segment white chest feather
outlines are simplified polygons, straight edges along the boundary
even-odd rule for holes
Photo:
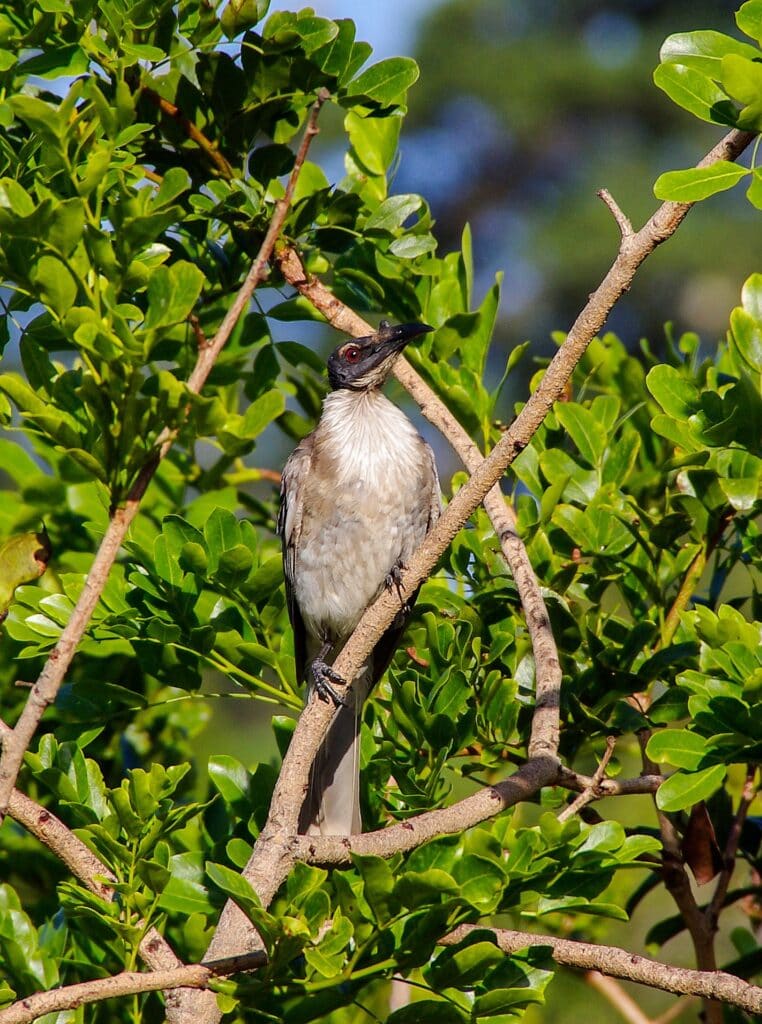
[[[295,594],[307,631],[316,637],[344,638],[352,631],[362,612],[381,590],[386,576],[396,562],[407,562],[438,512],[438,488],[431,453],[406,416],[378,391],[365,396],[339,390],[328,397],[316,435],[313,461],[304,496],[300,539],[296,553]]]

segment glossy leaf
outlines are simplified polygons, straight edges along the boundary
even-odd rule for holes
[[[661,810],[671,812],[685,809],[701,801],[709,798],[721,784],[726,774],[726,767],[720,764],[695,772],[688,774],[678,771],[667,779],[658,790],[656,797],[657,804]]]
[[[680,202],[692,202],[699,201],[731,188],[749,173],[748,169],[725,160],[721,160],[707,167],[666,172],[659,177],[654,185],[654,194],[658,199]]]

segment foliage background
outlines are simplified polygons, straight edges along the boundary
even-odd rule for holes
[[[276,42],[295,93],[244,125],[230,113],[240,94],[286,91],[275,56],[243,81],[226,61],[202,58],[198,92],[181,80],[194,61],[176,52],[173,76],[149,75],[170,32],[171,10],[103,3],[106,43],[87,55],[101,62],[108,88],[90,82],[77,97],[87,113],[72,119],[73,100],[56,117],[21,96],[4,104],[3,275],[21,283],[9,307],[1,386],[6,398],[0,536],[46,525],[55,557],[38,586],[19,589],[3,634],[4,715],[12,721],[25,693],[13,685],[18,661],[32,679],[71,609],[111,505],[124,498],[164,425],[178,425],[180,442],[162,467],[40,743],[27,759],[23,787],[43,803],[52,799],[122,875],[122,917],[87,894],[12,823],[3,829],[2,877],[22,895],[18,908],[6,889],[4,960],[18,989],[53,985],[62,954],[67,981],[84,971],[132,966],[138,917],[156,915],[187,958],[201,956],[214,910],[261,824],[274,771],[260,716],[232,735],[253,700],[195,698],[199,684],[217,692],[224,682],[298,710],[273,527],[275,495],[269,475],[320,410],[322,352],[333,340],[286,288],[264,294],[219,361],[204,400],[190,400],[182,385],[198,339],[187,317],[211,335],[259,239],[289,160],[286,150],[308,105],[310,57],[330,41]],[[581,35],[566,5],[443,4],[424,25],[419,46],[423,77],[411,94],[410,125],[398,168],[392,158],[406,87],[370,98],[381,117],[351,121],[352,158],[344,197],[333,195],[318,165],[336,166],[331,122],[303,177],[288,229],[347,302],[372,314],[425,318],[443,328],[416,356],[419,366],[481,444],[492,444],[535,368],[527,356],[500,395],[494,391],[516,342],[531,332],[535,356],[549,331],[567,325],[616,245],[610,216],[592,200],[595,186],[608,185],[636,220],[653,205],[649,184],[664,167],[693,163],[711,136],[646,83],[661,39],[669,30],[731,21],[720,9],[660,3],[622,14],[617,5],[586,4]],[[745,761],[757,761],[758,724],[741,700],[755,697],[758,585],[750,575],[759,558],[759,372],[752,340],[759,329],[760,279],[749,280],[729,343],[714,351],[753,264],[753,212],[741,195],[709,203],[651,263],[616,316],[620,334],[595,344],[576,375],[571,401],[550,418],[518,465],[521,523],[550,602],[568,681],[563,754],[590,770],[608,732],[681,721],[690,707],[702,748],[662,749],[665,761],[717,783],[721,763],[733,761],[731,794],[737,796]],[[370,824],[437,804],[505,771],[501,750],[522,758],[532,669],[512,587],[479,514],[423,593],[410,645],[431,663],[426,671],[404,654],[368,716],[366,816]],[[644,874],[620,869],[655,849],[654,819],[643,797],[635,808],[602,804],[598,813],[633,827],[561,832],[530,807],[468,839],[465,854],[490,867],[469,912],[540,915],[545,926],[633,946],[668,910],[661,888],[647,898],[631,926],[608,923]],[[25,72],[55,106],[81,61],[64,26]],[[230,183],[158,106],[150,88],[194,114],[229,159],[248,169],[247,187]],[[700,590],[708,610],[686,612],[676,634],[662,620],[699,552],[716,559]],[[495,841],[526,852],[524,894],[496,868]],[[623,698],[655,680],[670,696],[647,724]],[[706,760],[718,695],[740,728]],[[316,878],[305,870],[290,895],[314,931],[324,906],[307,905]],[[536,1019],[574,1019],[580,1008],[556,985]],[[750,917],[739,915],[721,956],[730,959],[752,949]],[[369,920],[384,924],[378,868],[358,868],[371,908]],[[6,5],[4,26],[41,14],[67,25],[56,5]],[[454,870],[445,844],[408,862],[405,871]],[[483,90],[486,57],[513,72],[510,88]],[[217,31],[188,4],[182,29],[202,42]],[[431,196],[433,216],[416,197],[383,206],[389,166],[395,193]],[[730,826],[729,802],[721,789],[712,812],[721,839]],[[491,276],[505,264],[510,301],[502,306]],[[248,159],[248,138],[257,131],[275,141]],[[621,741],[622,768],[635,773],[634,742]],[[472,269],[465,220],[473,221],[478,257]],[[742,852],[754,866],[759,842],[752,829]],[[409,878],[394,898],[414,912]],[[539,992],[546,979],[532,962],[524,968]],[[142,190],[144,164],[163,180]],[[337,881],[330,906],[341,904],[348,883]],[[422,150],[440,176],[420,175]],[[482,746],[474,759],[458,757],[470,740]],[[278,719],[275,738],[286,742],[289,722]],[[644,330],[653,340],[641,355],[636,342]],[[679,327],[665,338],[661,322],[672,317]],[[378,797],[392,771],[398,788]],[[222,726],[204,733],[213,708]],[[705,327],[704,342],[682,328]]]

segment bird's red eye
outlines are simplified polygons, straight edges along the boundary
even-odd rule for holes
[[[357,363],[360,357],[360,349],[355,346],[349,346],[343,351],[343,356],[346,361],[350,363]]]

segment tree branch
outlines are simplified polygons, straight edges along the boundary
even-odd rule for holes
[[[587,787],[585,787],[576,799],[558,814],[558,822],[565,822],[576,814],[586,805],[604,795],[600,788],[604,778],[608,764],[613,754],[616,743],[616,737],[608,736],[606,743],[606,748],[599,764]]]
[[[0,760],[0,824],[3,819],[27,748],[47,707],[54,701],[104,588],[125,536],[138,511],[140,501],[159,464],[171,447],[177,432],[166,428],[157,439],[156,450],[140,472],[128,495],[124,506],[114,511],[73,612],[31,692],[13,731],[4,735]],[[187,390],[196,394],[201,391],[217,358],[260,281],[264,278],[275,242],[283,226],[310,143],[318,131],[317,120],[322,105],[328,98],[328,91],[321,89],[313,106],[284,195],[277,203],[268,230],[244,282],[210,344],[199,351],[196,363],[187,383]]]
[[[645,774],[636,777],[625,779],[604,778],[598,782],[597,787],[601,798],[626,795],[655,793],[664,780],[663,776],[659,774]],[[581,774],[561,765],[555,784],[581,793],[592,788],[594,777]]]
[[[607,207],[612,214],[619,228],[622,238],[628,237],[634,233],[632,225],[629,219],[620,208],[609,191],[605,188],[599,190],[597,194]]]
[[[685,866],[680,839],[676,828],[669,815],[656,806],[656,810],[662,846],[662,875],[666,889],[672,897],[691,937],[698,966],[702,970],[712,972],[717,968],[714,947],[714,934],[708,930],[706,916],[697,904]],[[645,729],[638,733],[644,772],[658,773],[658,766],[651,761],[646,752],[646,746],[652,731]],[[705,1003],[706,1024],[722,1024],[722,1011],[718,1003],[709,1001]]]
[[[439,942],[446,945],[456,945],[474,931],[485,931],[494,937],[500,949],[509,955],[532,946],[548,946],[555,962],[565,966],[597,971],[608,976],[630,981],[677,994],[693,995],[734,1005],[752,1014],[762,1012],[762,989],[735,976],[721,971],[700,971],[668,965],[620,948],[559,938],[555,936],[500,929],[484,929],[476,925],[463,925]]]
[[[404,821],[373,832],[346,836],[294,836],[289,847],[293,859],[304,860],[310,863],[338,865],[350,862],[352,853],[388,858],[399,852],[406,852],[439,835],[459,833],[496,815],[522,801],[531,799],[543,786],[551,784],[556,776],[558,767],[555,759],[541,755],[529,761],[511,777],[491,786],[485,786],[473,794],[448,807],[418,815]]]
[[[153,971],[145,973],[131,971],[108,977],[36,993],[13,1004],[0,1012],[0,1024],[27,1024],[46,1014],[74,1009],[80,1006],[116,997],[164,990],[205,988],[216,978],[257,969],[266,962],[265,953],[255,952],[214,962],[207,962],[195,965],[181,965],[171,969]]]

